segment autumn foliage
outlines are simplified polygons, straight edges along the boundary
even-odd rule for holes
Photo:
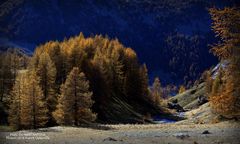
[[[158,77],[157,76],[154,80],[152,87],[152,101],[153,101],[155,105],[160,105],[161,101],[162,103],[163,97],[163,89],[162,89],[160,81]]]
[[[26,128],[35,128],[47,126],[52,126],[57,124],[64,125],[79,125],[85,123],[93,123],[98,117],[98,120],[111,122],[120,121],[124,121],[129,122],[128,117],[141,118],[129,107],[136,107],[135,110],[144,115],[146,112],[138,105],[148,105],[148,107],[154,108],[155,102],[153,102],[148,87],[148,75],[146,65],[140,65],[136,53],[130,48],[124,47],[117,39],[111,40],[107,37],[99,35],[93,37],[85,38],[81,32],[80,35],[65,40],[61,42],[55,41],[51,41],[37,47],[28,64],[27,69],[22,71],[16,70],[17,77],[11,93],[9,116],[9,123],[17,129]],[[16,115],[12,114],[16,111]]]
[[[17,129],[26,128],[31,128],[31,129],[45,126],[48,120],[47,114],[48,110],[46,107],[46,102],[44,99],[43,91],[42,91],[40,86],[39,85],[39,78],[34,70],[28,72],[23,74],[19,73],[16,79],[13,89],[12,94],[12,98],[10,106],[9,115],[9,121],[10,125],[11,125]]]
[[[221,10],[213,8],[214,9],[210,9],[210,13],[212,17],[213,23],[212,27],[216,34],[221,40],[218,44],[214,45],[211,50],[220,60],[224,61],[228,61],[228,66],[224,69],[220,69],[216,77],[213,82],[212,87],[212,91],[210,94],[210,99],[211,105],[214,111],[226,117],[240,117],[240,46],[240,13],[239,9],[235,8],[225,8]]]
[[[178,92],[180,94],[186,91],[186,88],[182,85],[181,85]]]
[[[92,113],[91,108],[93,103],[92,98],[92,93],[89,89],[89,81],[86,80],[85,74],[79,71],[79,68],[76,67],[75,66],[67,77],[66,82],[62,85],[61,90],[61,94],[58,101],[57,109],[54,113],[55,118],[59,124],[70,125],[78,125],[82,123],[95,121],[94,120],[96,119],[96,114]]]

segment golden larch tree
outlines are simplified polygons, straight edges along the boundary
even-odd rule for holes
[[[80,72],[79,68],[76,67],[75,66],[67,77],[66,82],[62,85],[61,90],[61,95],[59,99],[59,103],[57,107],[57,109],[54,113],[54,115],[56,119],[59,124],[70,125],[78,125],[82,123],[93,122],[96,118],[96,114],[94,114],[91,110],[92,105],[93,103],[92,96],[92,92],[89,91],[89,83],[86,79],[84,73]]]
[[[162,102],[162,97],[163,95],[160,81],[158,77],[157,76],[154,80],[154,82],[152,86],[152,95],[155,105],[160,105],[161,100]]]
[[[178,92],[180,94],[186,91],[186,89],[184,85],[181,85]]]
[[[49,53],[44,52],[40,55],[39,60],[37,67],[37,75],[39,76],[40,80],[40,85],[42,89],[44,97],[45,102],[46,101],[48,112],[48,125],[50,126],[54,124],[55,123],[54,119],[52,115],[52,112],[55,111],[57,103],[57,96],[55,90],[56,70],[56,68],[54,64],[48,54]]]
[[[43,93],[39,84],[40,82],[39,78],[37,75],[35,70],[32,70],[27,72],[26,83],[25,87],[23,90],[22,100],[21,117],[21,123],[24,129],[25,128],[33,128],[35,129],[40,127],[44,127],[48,120],[47,113],[48,112],[46,102],[44,99],[44,97]]]
[[[223,61],[227,61],[228,63],[224,71],[223,79],[223,83],[221,84],[221,88],[220,92],[216,93],[212,93],[210,96],[210,100],[213,110],[222,115],[228,117],[240,117],[240,12],[239,8],[225,8],[221,10],[220,9],[212,8],[210,12],[213,22],[213,26],[212,27],[216,34],[222,40],[218,44],[214,45],[211,50],[219,59]]]
[[[18,73],[12,90],[10,94],[11,94],[10,106],[9,111],[8,121],[10,125],[11,126],[15,129],[21,129],[21,114],[22,106],[23,100],[22,102],[23,92],[26,87],[26,74],[22,74]]]

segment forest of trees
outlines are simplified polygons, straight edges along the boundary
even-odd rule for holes
[[[167,98],[171,90],[177,91],[176,85],[162,88],[160,80],[157,76],[151,86],[149,86],[147,66],[139,64],[137,55],[133,49],[125,47],[116,39],[110,39],[106,36],[98,35],[86,38],[81,32],[79,35],[62,41],[50,41],[37,47],[32,56],[28,56],[22,51],[18,49],[9,49],[8,51],[0,53],[0,111],[1,119],[0,124],[8,124],[17,129],[32,129],[49,126],[60,125],[73,125],[77,126],[94,122],[109,123],[144,123],[141,119],[147,115],[158,114],[163,113],[161,104],[165,98]],[[222,42],[213,46],[211,50],[222,62],[227,60],[227,67],[219,69],[217,75],[213,78],[212,74],[209,70],[206,74],[207,91],[211,106],[214,112],[227,117],[239,117],[240,113],[240,51],[239,47],[240,43],[240,14],[239,10],[232,8],[226,8],[222,10],[214,9],[210,9],[210,13],[213,21],[213,29]],[[182,62],[181,57],[173,57],[171,63],[176,68]],[[183,42],[185,38],[180,38],[168,37],[169,45],[175,41]],[[178,92],[182,93],[186,90],[184,85],[181,85]],[[196,57],[195,50],[191,54]],[[191,39],[194,43],[198,39]]]
[[[93,37],[85,38],[81,32],[80,35],[60,42],[56,41],[51,41],[37,47],[31,57],[12,52],[4,52],[4,56],[1,65],[1,99],[4,103],[1,114],[4,118],[8,115],[8,123],[16,129],[35,128],[55,125],[59,124],[64,125],[77,125],[94,122],[96,120],[100,122],[141,122],[140,119],[146,114],[157,113],[161,112],[160,103],[160,98],[162,94],[161,86],[159,81],[154,82],[152,91],[148,85],[148,72],[145,64],[140,65],[136,54],[131,48],[124,47],[117,39],[111,40],[107,37],[99,35]],[[11,57],[11,59],[6,61],[12,64],[4,63],[5,58]],[[6,87],[5,80],[9,81],[9,86]],[[6,75],[11,73],[11,76]],[[13,56],[16,56],[15,60]]]
[[[174,79],[178,79],[178,77],[181,77],[180,85],[182,83],[188,88],[192,87],[194,85],[194,81],[198,79],[200,76],[202,70],[200,69],[206,69],[210,66],[208,66],[209,61],[216,61],[211,57],[206,49],[207,49],[206,45],[208,45],[210,40],[205,37],[209,37],[208,36],[202,37],[198,35],[194,35],[190,36],[179,33],[174,33],[170,35],[169,35],[165,41],[166,45],[163,50],[163,56],[166,61],[163,65],[167,65],[168,68],[169,66],[169,71]]]

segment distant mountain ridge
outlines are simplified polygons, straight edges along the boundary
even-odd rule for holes
[[[208,14],[207,8],[215,6],[217,7],[232,6],[237,4],[237,1],[231,0],[223,0],[219,1],[215,0],[164,0],[160,1],[150,0],[118,0],[114,1],[102,0],[51,0],[47,1],[43,0],[9,0],[1,3],[0,16],[0,38],[5,38],[14,43],[15,42],[32,50],[33,45],[38,45],[51,40],[62,40],[66,37],[74,36],[82,32],[87,36],[91,35],[100,34],[107,35],[112,38],[117,38],[125,45],[133,48],[138,53],[140,61],[146,63],[149,69],[150,79],[158,75],[169,75],[170,79],[165,80],[162,78],[163,83],[177,83],[182,82],[186,78],[184,74],[191,70],[196,74],[187,75],[186,81],[196,79],[203,70],[216,63],[216,61],[210,53],[209,55],[207,45],[216,41],[210,27],[210,17]],[[176,55],[171,48],[178,44],[179,38],[176,39],[175,45],[170,45],[167,41],[169,37],[175,38],[176,35],[183,35],[180,39],[185,50],[184,53],[190,53],[186,56],[188,61],[184,62],[182,66],[177,66],[180,64],[174,62],[173,58]],[[191,41],[193,36],[197,36],[200,44],[196,44],[197,50],[193,55],[200,53],[198,57],[192,58],[187,44]],[[184,54],[180,54],[179,58],[184,57]],[[183,60],[175,58],[179,61]],[[179,71],[181,69],[185,70]]]

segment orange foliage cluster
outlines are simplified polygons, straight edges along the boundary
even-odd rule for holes
[[[213,30],[216,32],[217,36],[221,38],[221,42],[212,48],[212,52],[222,60],[228,61],[229,63],[225,69],[220,71],[217,76],[213,82],[212,87],[212,91],[209,96],[211,105],[214,111],[226,117],[232,118],[240,116],[240,10],[236,8],[227,8],[220,10],[214,8],[209,10],[213,20]]]

